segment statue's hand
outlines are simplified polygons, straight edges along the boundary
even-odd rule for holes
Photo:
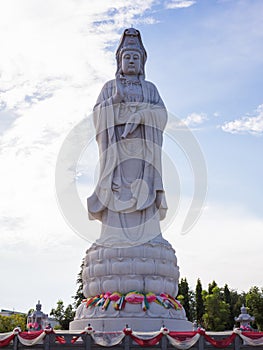
[[[162,199],[163,196],[162,191],[157,191],[156,194],[156,198],[155,203],[157,208],[159,209],[161,205]]]
[[[141,118],[139,114],[138,113],[134,113],[136,114],[131,115],[125,126],[123,134],[121,136],[122,139],[126,138],[128,134],[129,134],[133,133],[140,123],[141,122]]]
[[[122,103],[120,102],[124,101],[124,94],[123,85],[121,81],[121,79],[122,78],[118,77],[116,79],[116,91],[114,95],[113,96],[113,101],[114,105],[116,103]]]

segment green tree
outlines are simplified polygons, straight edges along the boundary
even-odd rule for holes
[[[203,316],[205,311],[203,298],[203,294],[202,285],[200,279],[198,278],[195,291],[195,314],[198,324],[202,324],[203,322]]]
[[[226,329],[233,329],[234,323],[233,307],[231,297],[231,293],[229,289],[227,284],[225,284],[223,291],[223,301],[228,305],[229,309],[229,316],[227,320],[226,327]]]
[[[185,310],[187,318],[191,321],[193,320],[194,306],[194,296],[192,291],[190,291],[188,283],[186,278],[182,278],[181,281],[178,286],[178,294],[177,298],[182,304]]]
[[[231,316],[234,323],[234,318],[238,316],[240,313],[241,306],[246,304],[246,294],[245,292],[239,293],[237,291],[233,290],[230,291],[231,295],[231,302],[230,313],[232,313]]]
[[[228,321],[230,312],[229,311],[229,305],[227,305],[225,301],[222,300],[222,296],[220,290],[221,289],[217,286],[212,289],[211,293],[206,295],[205,300],[205,309],[206,311],[204,315],[204,322],[206,330],[221,331],[226,329],[227,321]]]
[[[194,321],[195,311],[196,306],[195,301],[195,295],[194,291],[190,289],[188,294],[189,296],[190,311],[189,314],[189,321]]]
[[[226,303],[230,304],[231,302],[231,294],[227,284],[225,284],[223,291],[223,298]]]
[[[246,296],[246,304],[249,309],[249,313],[255,317],[255,323],[257,328],[262,331],[263,329],[263,288],[258,288],[260,287],[252,286]]]
[[[32,308],[30,309],[29,309],[27,313],[27,317],[32,314],[35,310],[36,309]]]
[[[27,318],[26,315],[20,314],[13,314],[9,316],[4,316],[0,315],[0,333],[9,332],[11,331],[18,326],[20,327],[22,331],[25,331],[26,329],[26,322]]]
[[[54,318],[58,321],[60,326],[62,330],[68,330],[69,328],[69,323],[74,320],[75,312],[71,304],[68,305],[65,310],[64,304],[62,300],[58,300],[56,309],[53,308],[50,313],[50,315],[54,316]]]
[[[73,304],[76,310],[79,305],[80,305],[82,301],[85,297],[83,293],[83,285],[82,274],[84,267],[84,259],[82,259],[81,269],[77,276],[77,280],[76,283],[78,286],[78,288],[76,292],[75,296],[73,296],[74,302]]]
[[[223,299],[229,306],[229,312],[230,312],[228,321],[226,325],[227,329],[233,329],[235,323],[234,318],[240,314],[240,309],[243,304],[245,304],[245,293],[243,293],[239,294],[237,291],[233,290],[229,290],[227,283],[224,287],[223,292]]]
[[[217,283],[213,280],[214,281],[210,284],[209,282],[208,289],[208,294],[213,294],[213,290],[217,285]]]
[[[0,332],[8,332],[13,330],[12,326],[11,325],[11,316],[4,316],[0,315]]]

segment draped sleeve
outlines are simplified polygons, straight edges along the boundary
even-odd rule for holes
[[[143,162],[144,164],[142,181],[148,185],[148,195],[146,199],[139,187],[135,190],[136,196],[136,202],[135,209],[141,211],[153,205],[156,201],[157,193],[161,196],[160,219],[164,219],[167,208],[162,180],[161,151],[163,140],[163,131],[167,122],[167,112],[161,98],[155,85],[147,81],[142,81],[143,102],[138,103],[135,111],[130,117],[132,122],[134,117],[142,130],[143,138]],[[113,96],[116,90],[116,80],[111,80],[104,85],[95,105],[93,113],[93,119],[96,130],[96,139],[99,147],[100,161],[100,171],[98,183],[93,194],[88,199],[88,209],[90,219],[96,219],[101,220],[103,211],[108,207],[114,196],[112,187],[114,171],[120,163],[119,155],[120,147],[117,142],[115,130],[115,121],[120,112],[121,103],[113,105]],[[129,107],[129,103],[126,103],[125,107]]]

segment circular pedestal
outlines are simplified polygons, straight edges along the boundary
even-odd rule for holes
[[[157,294],[162,293],[167,293],[173,296],[177,296],[178,288],[179,270],[174,250],[170,244],[160,236],[155,239],[147,243],[132,247],[126,248],[109,248],[94,244],[86,253],[85,264],[83,271],[83,283],[84,287],[83,292],[86,297],[88,297],[108,292],[112,292],[127,293],[133,290],[140,291],[147,293],[152,292]]]
[[[70,325],[71,330],[83,329],[90,324],[96,331],[116,331],[123,330],[126,325],[137,331],[157,331],[164,325],[172,330],[185,331],[192,330],[193,326],[191,322],[187,321],[184,310],[174,298],[178,291],[179,270],[174,250],[170,244],[160,235],[153,240],[135,247],[121,248],[111,248],[93,244],[86,254],[83,275],[84,294],[88,301],[81,304],[76,313],[75,319]],[[107,296],[117,292],[125,301],[127,293],[132,291],[141,292],[142,302],[126,302],[123,307],[115,304],[116,299],[104,304]],[[152,293],[157,296],[156,300],[147,301],[147,293]],[[145,300],[147,305],[143,304]]]

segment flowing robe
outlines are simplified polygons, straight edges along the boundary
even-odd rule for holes
[[[96,139],[98,144],[100,157],[100,172],[98,182],[94,192],[88,199],[89,218],[92,220],[96,219],[102,221],[102,228],[101,235],[97,243],[112,246],[117,243],[121,246],[123,241],[124,245],[149,241],[161,234],[160,225],[160,220],[164,219],[167,208],[162,180],[161,157],[163,137],[163,131],[167,122],[167,112],[156,88],[152,83],[144,80],[141,81],[141,102],[124,102],[113,105],[113,96],[116,91],[116,80],[111,80],[105,84],[98,98],[93,115],[96,132]],[[123,138],[123,133],[127,133],[127,137]]]

